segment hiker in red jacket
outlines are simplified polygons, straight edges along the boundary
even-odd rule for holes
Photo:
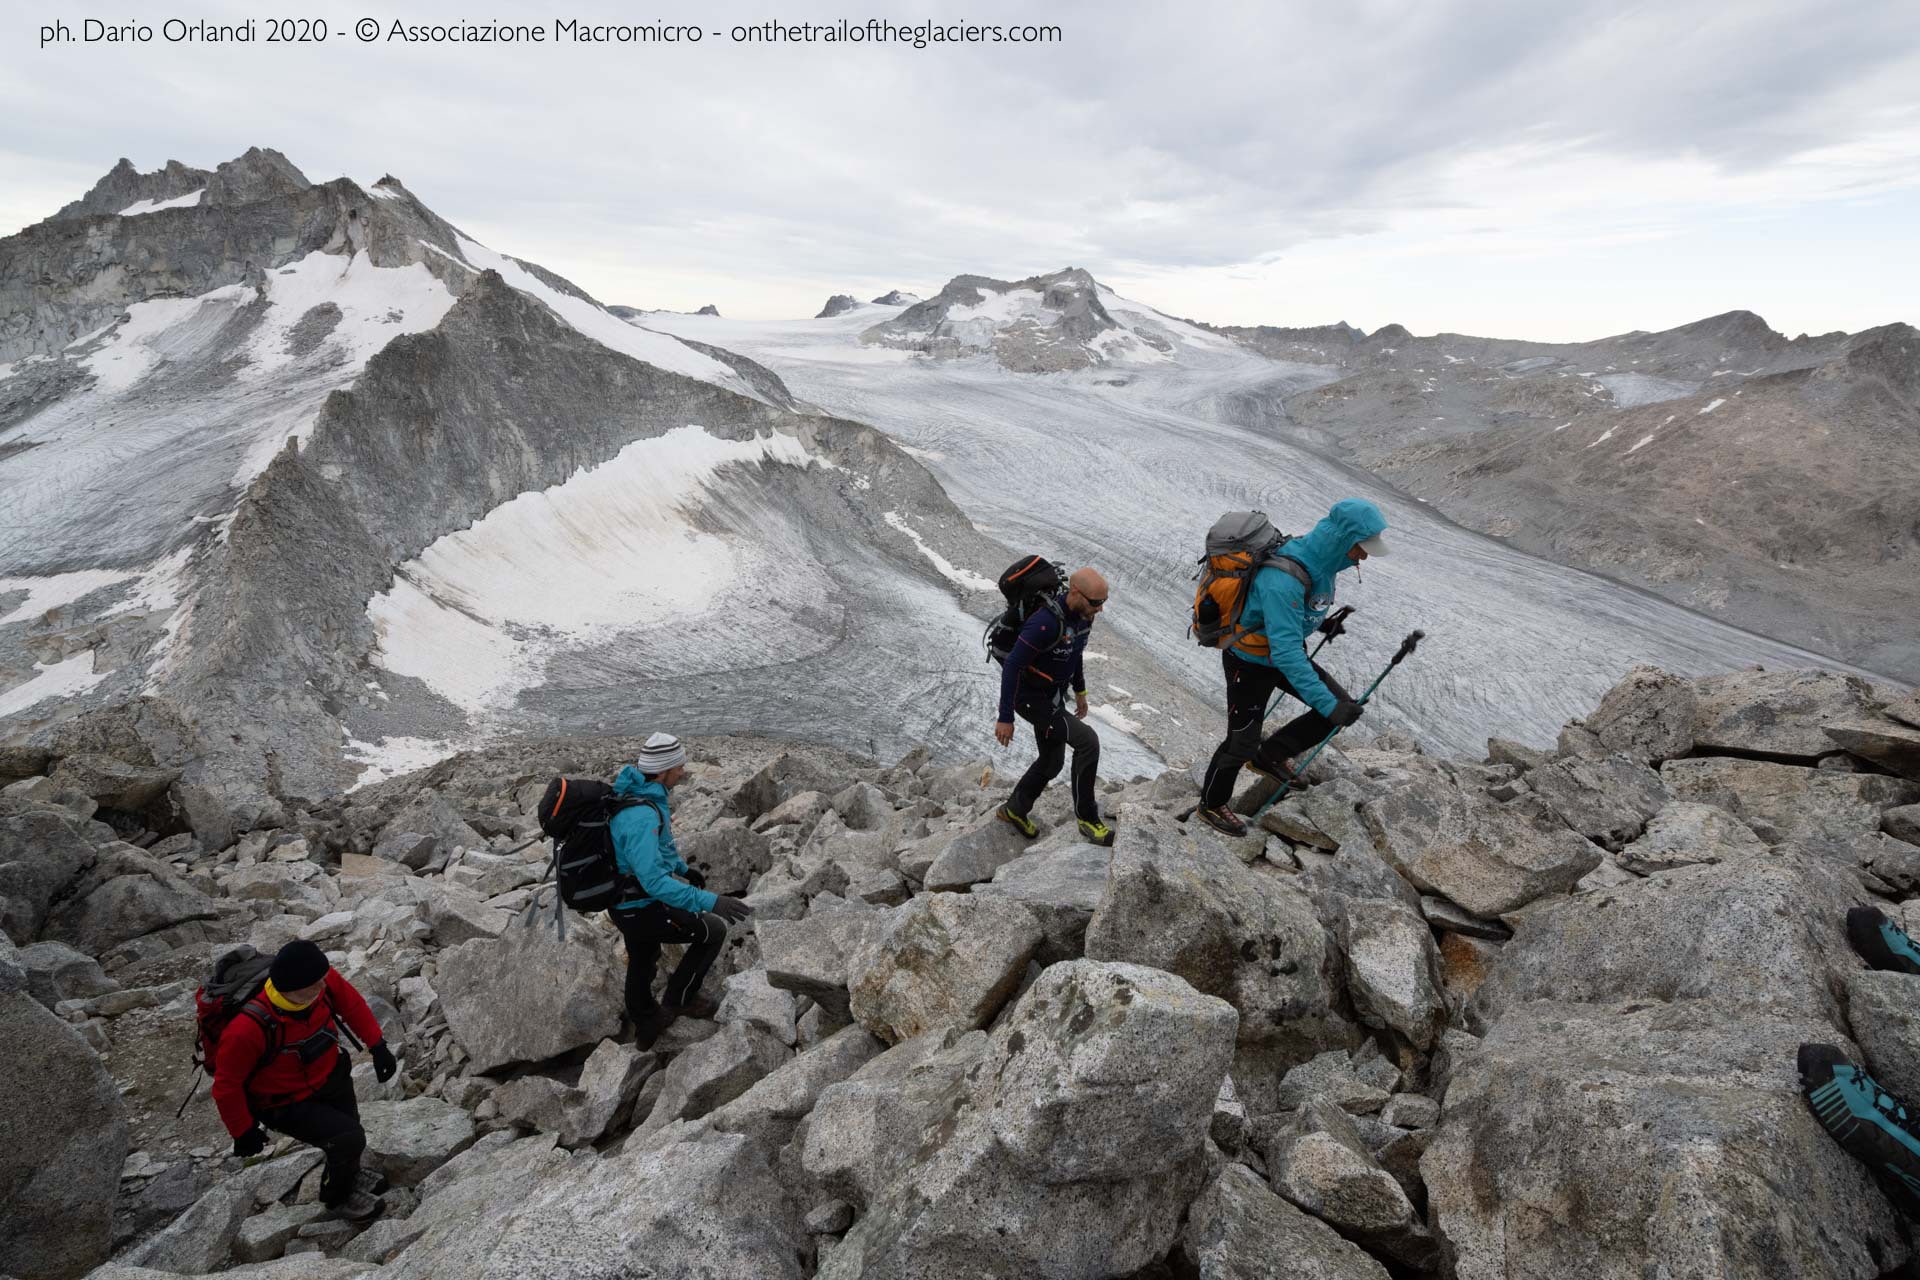
[[[390,1079],[398,1066],[366,1001],[351,984],[331,969],[324,953],[312,942],[294,941],[275,954],[265,986],[231,1022],[219,1039],[211,1092],[238,1156],[251,1158],[264,1148],[268,1139],[262,1125],[320,1148],[327,1155],[319,1199],[344,1217],[363,1219],[378,1213],[382,1202],[372,1193],[377,1182],[360,1174],[359,1164],[366,1144],[350,1074],[350,1058],[339,1046],[336,1027],[340,1022],[369,1049],[379,1081]]]

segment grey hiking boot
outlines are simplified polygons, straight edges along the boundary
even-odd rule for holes
[[[363,1221],[371,1219],[379,1214],[384,1206],[383,1199],[357,1187],[348,1197],[337,1205],[328,1206],[331,1212],[337,1216],[354,1221]]]

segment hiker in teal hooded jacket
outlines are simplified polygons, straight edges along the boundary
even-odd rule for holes
[[[668,1023],[678,1016],[710,1017],[718,1010],[715,1001],[698,996],[702,984],[725,941],[729,926],[751,913],[740,900],[706,890],[703,878],[679,854],[671,829],[668,792],[688,777],[686,748],[672,734],[656,733],[649,738],[634,764],[623,767],[614,781],[614,792],[634,802],[616,812],[609,824],[617,867],[632,893],[608,913],[625,940],[629,957],[624,993],[627,1013],[635,1022],[638,1048],[649,1048]],[[686,952],[667,984],[664,1004],[655,1000],[652,989],[661,943],[685,944]]]
[[[1289,777],[1292,757],[1361,717],[1362,707],[1322,668],[1307,657],[1306,638],[1322,626],[1334,604],[1336,576],[1372,556],[1385,554],[1386,520],[1376,505],[1363,499],[1338,500],[1310,532],[1281,546],[1276,554],[1295,562],[1305,573],[1270,564],[1255,572],[1240,619],[1241,632],[1222,655],[1228,696],[1228,730],[1206,773],[1198,816],[1226,834],[1245,835],[1246,824],[1229,807],[1240,768],[1246,763],[1282,781]],[[1277,689],[1304,702],[1307,710],[1262,741],[1260,736],[1268,703]]]

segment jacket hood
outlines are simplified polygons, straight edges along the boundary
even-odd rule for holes
[[[1386,519],[1375,504],[1364,499],[1349,498],[1338,501],[1310,532],[1287,543],[1280,551],[1307,567],[1317,582],[1330,584],[1337,573],[1353,567],[1355,562],[1348,558],[1348,553],[1355,544],[1384,532],[1387,527]]]
[[[653,800],[665,804],[669,798],[666,788],[656,781],[650,781],[633,765],[629,764],[622,767],[613,784],[614,792],[619,795]]]

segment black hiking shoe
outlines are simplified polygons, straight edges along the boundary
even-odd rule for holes
[[[355,1181],[355,1189],[372,1195],[380,1195],[390,1187],[389,1178],[383,1173],[363,1168],[356,1172]]]
[[[1920,1215],[1920,1133],[1902,1105],[1831,1044],[1810,1043],[1799,1046],[1798,1065],[1803,1095],[1818,1122],[1846,1151],[1868,1167],[1897,1206],[1910,1217]]]
[[[710,997],[699,996],[684,1004],[669,1004],[664,1007],[670,1010],[675,1016],[695,1019],[712,1020],[719,1011],[719,1003]]]
[[[1248,827],[1244,820],[1227,805],[1223,805],[1213,808],[1201,807],[1194,810],[1194,815],[1216,831],[1231,837],[1244,837],[1248,832]]]
[[[1847,930],[1850,944],[1872,969],[1920,975],[1920,949],[1903,929],[1879,910],[1870,906],[1850,908],[1847,917]]]
[[[637,1020],[635,1026],[634,1047],[641,1051],[650,1050],[677,1015],[675,1011],[662,1006],[657,1007]]]

